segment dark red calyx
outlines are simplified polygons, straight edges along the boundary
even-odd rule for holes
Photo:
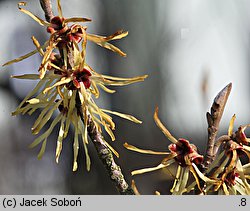
[[[247,138],[244,130],[248,127],[247,126],[243,127],[241,125],[235,133],[235,138],[237,143],[247,145],[249,144],[249,142]]]
[[[240,156],[244,154],[243,147],[239,144],[236,142],[232,140],[228,141],[224,144],[224,147],[226,155],[230,155],[233,151],[234,150],[236,150],[238,155]]]
[[[55,31],[59,31],[64,29],[65,27],[63,22],[64,20],[64,18],[60,18],[59,16],[56,16],[52,18],[50,24],[51,25],[47,27],[47,32],[51,33],[51,34],[55,32]]]
[[[68,40],[72,42],[73,40],[77,43],[79,43],[82,39],[84,31],[83,33],[83,31],[84,29],[80,26],[76,24],[73,24],[70,28],[70,33],[66,36],[68,36]]]
[[[170,144],[169,146],[169,150],[172,152],[176,153],[177,155],[175,158],[176,161],[182,166],[186,166],[188,165],[186,162],[187,160],[196,164],[201,164],[203,160],[203,156],[199,154],[198,155],[197,148],[194,144],[190,144],[188,140],[180,138],[177,144]]]
[[[79,89],[81,87],[80,84],[81,83],[83,83],[86,90],[87,89],[91,86],[91,81],[90,76],[92,75],[90,71],[84,68],[85,69],[79,70],[74,70],[72,74],[73,75],[73,79],[71,83],[68,84],[67,88],[71,90]]]

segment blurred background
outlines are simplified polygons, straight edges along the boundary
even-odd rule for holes
[[[162,156],[144,155],[126,150],[123,146],[124,141],[145,149],[164,151],[170,143],[164,136],[154,123],[153,116],[155,107],[159,105],[159,116],[166,126],[176,138],[185,138],[196,144],[203,154],[207,137],[207,125],[205,115],[210,108],[214,98],[223,87],[232,81],[233,87],[221,123],[219,134],[226,133],[231,116],[236,113],[237,118],[234,127],[250,123],[250,70],[250,33],[250,2],[245,0],[190,0],[186,2],[179,0],[73,0],[69,1],[61,0],[63,11],[65,17],[79,16],[91,18],[92,22],[86,24],[89,32],[101,35],[110,35],[120,29],[129,30],[129,36],[114,43],[127,53],[127,57],[123,58],[92,43],[88,43],[87,63],[97,71],[114,76],[123,77],[130,77],[147,74],[150,76],[143,82],[123,87],[116,87],[117,92],[111,95],[103,93],[97,104],[101,107],[134,115],[144,122],[140,125],[115,117],[116,127],[116,140],[112,145],[120,153],[120,157],[117,161],[129,183],[134,179],[141,194],[153,194],[157,190],[163,194],[169,194],[169,190],[172,184],[172,178],[163,170],[136,176],[132,178],[130,172],[136,169],[155,166],[162,160]],[[1,69],[0,76],[0,194],[118,194],[107,175],[106,171],[99,160],[92,144],[89,144],[90,153],[92,164],[90,173],[85,170],[84,155],[81,150],[79,157],[79,168],[77,172],[72,172],[72,133],[65,140],[59,164],[55,164],[55,149],[58,127],[50,137],[45,154],[42,160],[37,160],[37,154],[40,148],[28,149],[28,145],[35,139],[30,129],[37,116],[18,116],[12,117],[11,113],[36,82],[23,80],[9,79],[12,74],[36,73],[42,58],[37,54],[28,59],[16,64]],[[37,24],[28,16],[18,11],[16,0],[0,0],[0,18],[2,30],[0,34],[0,64],[29,52],[35,49],[30,38],[33,34],[42,44],[48,37],[46,29]],[[33,1],[29,0],[27,8],[40,17],[44,16],[38,0]],[[52,0],[56,15],[56,1]]]

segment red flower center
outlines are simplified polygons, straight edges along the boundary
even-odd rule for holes
[[[186,162],[186,160],[188,160],[198,165],[199,164],[203,161],[203,156],[198,154],[197,149],[198,148],[194,145],[189,143],[189,141],[185,139],[179,139],[178,142],[178,144],[170,144],[169,146],[169,150],[172,152],[176,153],[177,155],[175,158],[176,161],[183,167],[188,165]]]
[[[51,33],[51,34],[55,32],[55,31],[59,31],[64,29],[65,27],[63,25],[64,18],[60,18],[59,16],[56,16],[51,19],[50,26],[47,27],[47,32]]]
[[[79,89],[80,87],[80,83],[82,82],[87,90],[91,85],[91,81],[90,76],[92,75],[89,70],[85,69],[81,69],[83,70],[75,71],[73,73],[73,83],[75,87],[75,88]]]
[[[78,25],[77,24],[73,24],[70,28],[70,31],[67,35],[68,40],[72,42],[73,40],[77,43],[79,43],[82,39],[83,35],[83,31],[84,29]]]

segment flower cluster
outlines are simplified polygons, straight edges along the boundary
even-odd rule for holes
[[[201,164],[203,160],[203,156],[198,153],[197,148],[194,144],[190,144],[188,140],[180,138],[178,140],[174,137],[172,135],[162,123],[158,117],[158,108],[156,108],[154,115],[154,119],[157,125],[161,130],[164,134],[172,143],[168,146],[169,152],[159,152],[148,150],[139,149],[133,146],[126,143],[124,145],[127,149],[138,152],[148,154],[163,155],[167,156],[162,160],[160,164],[155,167],[141,169],[132,171],[132,175],[136,175],[157,170],[159,169],[166,168],[173,164],[177,164],[177,167],[175,179],[171,192],[176,195],[189,191],[197,184],[201,191],[199,180],[199,175],[202,174],[197,166]],[[194,177],[196,182],[191,184],[187,188],[188,181],[190,176],[190,172]]]
[[[175,139],[158,118],[158,108],[156,108],[154,118],[157,125],[168,139],[173,143],[168,146],[169,152],[157,152],[150,150],[144,150],[128,144],[126,142],[124,145],[127,149],[141,153],[159,155],[166,155],[166,157],[162,160],[160,164],[155,167],[141,169],[132,171],[132,175],[136,175],[157,170],[159,169],[166,168],[175,163],[177,167],[176,173],[170,175],[175,175],[175,180],[171,191],[173,195],[187,193],[195,189],[199,191],[200,194],[212,194],[216,193],[218,194],[233,195],[237,194],[248,195],[250,194],[249,175],[250,167],[249,162],[246,165],[242,164],[241,158],[245,159],[244,155],[247,155],[249,161],[250,157],[250,146],[249,148],[250,139],[246,137],[244,132],[247,127],[250,127],[250,125],[240,126],[234,134],[233,130],[233,126],[235,118],[235,114],[229,124],[228,134],[217,139],[214,149],[214,153],[215,155],[221,146],[221,153],[216,158],[205,172],[202,170],[203,156],[199,154],[195,145],[189,143],[189,141],[185,139]],[[190,182],[190,172],[193,176],[195,182]],[[139,193],[134,183],[133,182],[133,187],[136,192]]]
[[[51,120],[52,122],[47,130],[34,140],[30,147],[34,147],[42,143],[38,158],[41,158],[44,153],[48,137],[51,133],[56,125],[60,123],[56,152],[56,162],[58,162],[60,154],[62,150],[62,142],[67,136],[70,126],[73,125],[74,129],[74,141],[73,146],[74,152],[73,171],[77,171],[77,160],[79,145],[79,135],[81,136],[86,156],[86,161],[87,169],[90,170],[90,160],[87,149],[88,139],[88,120],[91,119],[95,124],[99,132],[102,133],[102,126],[110,136],[112,140],[116,140],[113,131],[115,128],[115,124],[109,114],[113,114],[137,123],[142,122],[130,115],[99,108],[92,97],[98,98],[100,88],[109,93],[116,92],[107,86],[121,86],[145,80],[147,75],[131,78],[122,78],[109,76],[100,74],[91,68],[86,62],[86,46],[88,41],[93,42],[122,56],[126,56],[126,54],[118,48],[110,43],[109,41],[121,39],[127,36],[129,32],[119,31],[112,35],[106,37],[87,33],[87,28],[77,23],[91,21],[89,18],[78,18],[80,17],[67,18],[63,17],[60,2],[60,0],[57,0],[58,10],[59,15],[52,18],[50,22],[41,19],[22,7],[26,5],[25,1],[18,4],[19,10],[28,15],[41,25],[46,27],[47,31],[50,35],[49,39],[42,46],[35,37],[31,37],[37,49],[19,58],[6,62],[3,66],[18,62],[31,56],[38,52],[42,57],[41,65],[38,70],[39,74],[28,74],[16,76],[12,78],[23,79],[39,80],[36,86],[23,100],[12,115],[25,114],[32,114],[38,109],[42,109],[32,128],[32,134],[39,134],[44,127]],[[118,153],[107,143],[105,144],[119,157]],[[59,113],[52,121],[52,115],[59,112]]]
[[[250,139],[246,137],[244,130],[250,125],[240,126],[236,132],[233,132],[233,128],[235,119],[235,114],[231,120],[229,125],[228,134],[217,139],[214,150],[217,151],[221,146],[221,153],[219,154],[206,172],[207,175],[217,181],[216,183],[208,183],[204,190],[205,193],[214,192],[218,192],[218,194],[233,195],[237,194],[248,195],[250,194],[249,173],[250,146],[249,148]],[[246,161],[246,157],[248,161],[246,165],[242,163]]]

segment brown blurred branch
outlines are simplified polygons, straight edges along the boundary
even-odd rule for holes
[[[40,4],[45,14],[46,21],[50,22],[53,17],[54,17],[53,13],[52,8],[51,0],[40,0]]]
[[[208,136],[207,147],[205,156],[203,164],[203,169],[204,171],[208,168],[211,163],[215,158],[215,156],[214,152],[217,152],[217,147],[219,146],[215,146],[215,141],[219,127],[220,121],[228,98],[232,88],[232,83],[230,83],[220,91],[215,98],[211,108],[210,114],[208,111],[206,117],[207,117],[208,127]],[[214,150],[214,146],[216,148],[216,150]]]

